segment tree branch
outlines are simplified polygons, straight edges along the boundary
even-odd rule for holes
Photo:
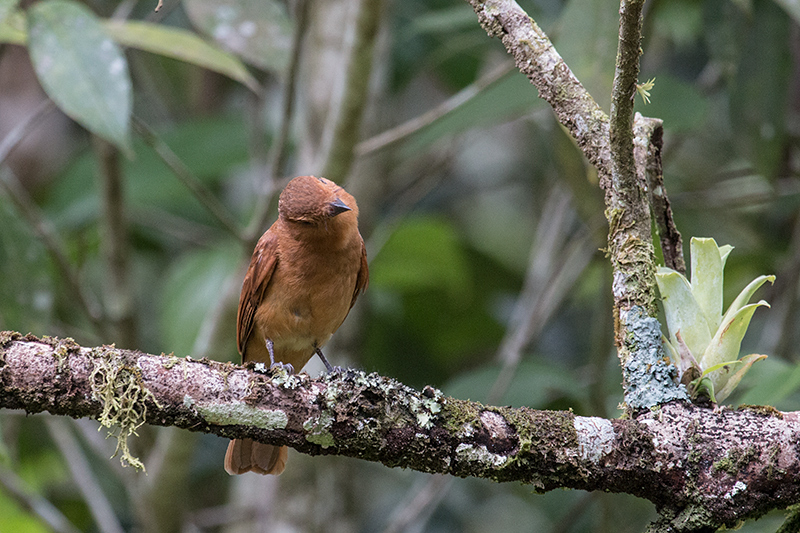
[[[492,37],[500,37],[508,52],[514,57],[517,67],[539,89],[539,96],[550,104],[559,122],[568,129],[589,161],[603,174],[610,168],[610,151],[608,141],[609,121],[608,117],[571,71],[546,35],[531,17],[513,0],[468,0],[475,11],[483,28]]]
[[[644,410],[634,418],[613,420],[525,408],[494,407],[447,397],[429,386],[420,392],[378,375],[349,370],[318,378],[280,373],[273,378],[252,369],[214,361],[151,355],[107,346],[86,348],[69,339],[43,338],[4,332],[0,335],[0,407],[69,416],[101,418],[107,408],[97,390],[110,387],[120,390],[110,414],[122,423],[129,413],[139,413],[143,422],[215,434],[226,438],[247,437],[274,444],[286,444],[303,453],[343,455],[426,472],[528,483],[538,491],[566,488],[630,493],[656,503],[663,517],[684,517],[699,512],[709,523],[732,526],[737,521],[800,502],[800,448],[800,415],[761,408],[734,410],[707,409],[673,401],[657,410]],[[100,379],[110,374],[96,371],[114,367],[126,387]]]
[[[53,440],[61,452],[76,484],[86,503],[98,529],[102,533],[124,533],[124,530],[119,522],[107,497],[93,472],[88,459],[83,453],[77,439],[70,428],[67,420],[55,418],[47,419],[47,427]]]
[[[104,311],[95,299],[82,288],[79,273],[72,267],[63,244],[59,238],[56,231],[35,203],[28,192],[9,168],[3,166],[0,170],[0,191],[8,196],[20,215],[27,223],[49,254],[61,278],[64,282],[66,292],[75,306],[84,314],[91,324],[96,334],[102,338],[107,337],[108,331],[104,315]]]
[[[356,157],[362,157],[381,150],[403,140],[463,106],[494,84],[503,79],[514,70],[514,66],[510,61],[502,63],[465,88],[435,107],[405,122],[358,143],[354,149]]]
[[[664,183],[661,154],[663,145],[663,122],[659,119],[645,118],[637,113],[635,118],[634,127],[636,141],[634,149],[634,156],[640,180],[646,183],[649,203],[658,233],[665,266],[684,274],[686,270],[681,235],[676,226]]]
[[[606,215],[609,223],[608,252],[612,267],[616,342],[623,373],[623,383],[626,404],[633,408],[647,408],[676,399],[689,400],[685,388],[677,383],[677,370],[665,355],[661,340],[661,327],[657,319],[655,271],[656,267],[651,224],[651,212],[648,200],[644,165],[636,165],[634,144],[650,146],[651,136],[647,134],[648,128],[639,128],[640,137],[635,138],[633,108],[639,70],[643,0],[621,0],[617,59],[612,93],[609,141],[611,150],[610,181],[605,189]]]
[[[688,399],[686,392],[675,382],[676,368],[668,363],[661,346],[661,329],[656,317],[655,259],[651,232],[650,211],[644,178],[645,163],[639,165],[642,170],[640,178],[634,156],[633,103],[637,79],[641,37],[641,10],[645,0],[623,0],[620,9],[619,49],[612,98],[611,119],[606,115],[573,74],[540,28],[514,0],[469,0],[483,27],[490,36],[499,36],[509,53],[513,54],[517,66],[539,90],[539,95],[550,104],[559,122],[568,129],[589,161],[596,167],[605,198],[605,211],[609,224],[608,253],[612,266],[614,305],[615,339],[622,368],[626,404],[633,408],[647,408],[676,399]],[[635,139],[649,148],[651,136]],[[661,161],[653,157],[653,165]]]
[[[0,466],[0,485],[9,497],[17,502],[22,508],[27,509],[36,516],[52,530],[57,533],[79,533],[80,531],[59,509],[43,497],[26,487],[23,480],[12,470],[4,466]]]

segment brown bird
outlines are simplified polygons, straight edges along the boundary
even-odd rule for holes
[[[237,319],[237,347],[243,362],[255,361],[299,371],[316,352],[328,370],[333,369],[320,350],[342,323],[360,294],[368,285],[368,269],[365,246],[357,226],[358,207],[354,198],[330,180],[309,176],[300,176],[290,181],[280,195],[277,220],[262,236],[256,246],[242,286]],[[225,458],[225,470],[232,475],[253,471],[262,474],[279,474],[284,470],[288,454],[287,447],[263,444],[249,439],[238,439],[230,441]]]

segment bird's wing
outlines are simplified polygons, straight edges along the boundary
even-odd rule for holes
[[[239,304],[237,316],[237,349],[244,357],[244,350],[248,339],[253,330],[255,313],[264,296],[278,261],[278,239],[271,227],[260,239],[256,246],[247,272],[244,279]]]
[[[365,245],[362,238],[361,240],[361,259],[360,257],[361,264],[357,275],[355,287],[350,306],[352,308],[360,294],[367,288],[369,279],[368,264]]]

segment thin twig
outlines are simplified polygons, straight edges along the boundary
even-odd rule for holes
[[[441,173],[433,171],[421,173],[409,184],[405,188],[390,204],[389,208],[383,215],[379,224],[373,229],[367,240],[367,248],[370,252],[369,261],[377,257],[384,246],[399,224],[406,216],[428,193],[441,184],[444,177]]]
[[[55,109],[55,104],[49,99],[45,99],[40,102],[33,111],[10,131],[0,143],[0,165],[4,162],[10,153],[18,144],[34,127],[38,125],[51,110]]]
[[[134,115],[133,120],[134,128],[141,137],[155,152],[179,180],[226,230],[239,240],[246,240],[240,224],[233,218],[225,207],[163,140],[141,119]]]
[[[522,358],[522,352],[535,334],[536,322],[533,318],[541,307],[541,297],[547,287],[551,283],[559,247],[566,234],[566,222],[569,211],[569,196],[564,189],[556,186],[547,199],[539,221],[531,249],[524,283],[511,316],[508,327],[497,351],[497,358],[502,365],[500,373],[493,384],[487,399],[487,403],[494,404],[500,401],[507,390]]]
[[[357,144],[355,148],[355,154],[359,157],[381,150],[404,139],[426,127],[442,117],[458,109],[480,94],[486,89],[502,79],[516,69],[512,61],[502,63],[480,78],[454,95],[432,109],[395,127],[376,135]]]
[[[297,92],[303,48],[308,26],[311,0],[298,0],[296,7],[295,26],[289,63],[286,74],[286,81],[284,89],[279,129],[271,150],[270,170],[265,182],[258,192],[259,197],[255,207],[255,211],[245,232],[246,241],[248,248],[252,246],[264,230],[270,211],[270,201],[277,189],[277,183],[284,174],[289,153],[291,128],[295,112]]]
[[[96,303],[90,301],[82,289],[78,274],[72,267],[55,231],[38,208],[28,192],[10,169],[3,167],[0,171],[0,189],[9,197],[16,207],[18,212],[27,222],[47,250],[66,284],[67,289],[72,299],[78,302],[97,333],[104,337],[107,332],[102,316],[102,311]],[[0,143],[0,165],[7,158],[9,154],[28,133],[41,122],[46,115],[56,107],[50,99],[43,101],[24,119],[12,129]]]
[[[9,168],[0,168],[0,189],[9,197],[16,207],[19,214],[25,219],[32,230],[48,252],[61,276],[71,299],[77,302],[96,331],[102,338],[106,338],[108,332],[99,307],[97,303],[92,301],[84,294],[78,274],[73,268],[54,229],[35,204],[27,191]]]
[[[136,472],[133,469],[124,467],[119,461],[108,461],[109,458],[114,456],[116,452],[115,445],[115,440],[107,438],[107,434],[97,430],[101,427],[97,421],[88,419],[76,419],[71,421],[75,429],[79,434],[90,451],[99,459],[104,461],[124,487],[127,493],[131,494],[135,492],[138,479]]]
[[[49,432],[64,458],[75,482],[79,489],[99,530],[104,533],[123,533],[124,530],[116,516],[110,503],[93,473],[89,463],[78,442],[64,419],[48,416],[45,420]]]
[[[555,213],[544,212],[540,224],[546,227],[545,233],[537,238],[531,253],[531,259],[525,283],[512,316],[512,322],[498,349],[498,358],[502,364],[501,370],[492,387],[487,400],[489,404],[499,403],[510,385],[521,361],[524,349],[539,336],[550,319],[568,294],[581,274],[586,269],[596,249],[592,244],[592,232],[586,228],[559,247],[565,239],[564,217],[568,208],[568,197],[554,200]],[[544,223],[552,215],[552,223]]]
[[[148,476],[138,476],[135,498],[141,507],[138,511],[139,519],[143,531],[178,531],[183,520],[181,515],[175,513],[175,502],[185,501],[189,496],[191,485],[188,480],[198,436],[195,432],[180,431],[174,427],[157,428],[156,440],[147,457]]]
[[[286,83],[283,93],[283,101],[280,128],[272,152],[272,179],[282,176],[288,155],[288,140],[295,108],[296,92],[300,63],[308,25],[310,0],[299,0],[296,4],[295,27],[292,44],[290,60],[286,75]]]
[[[355,34],[345,78],[345,87],[333,131],[332,143],[327,154],[322,174],[334,181],[341,182],[347,177],[355,157],[354,149],[359,137],[362,116],[366,106],[368,90],[371,77],[374,45],[380,23],[383,4],[383,0],[360,0],[358,13],[356,20]]]
[[[382,533],[399,533],[405,531],[414,523],[421,528],[437,506],[448,492],[453,482],[453,477],[438,474],[429,477],[425,484],[421,487],[415,485],[406,496],[407,500],[393,512],[389,523]]]
[[[130,248],[123,191],[124,189],[119,150],[110,143],[94,135],[93,142],[99,170],[98,180],[101,193],[102,215],[100,223],[101,247],[105,264],[104,281],[104,299],[107,318],[111,323],[115,342],[125,347],[132,347],[136,345],[136,328],[134,301],[130,278]]]
[[[228,234],[216,226],[207,225],[201,222],[193,221],[159,208],[151,206],[136,206],[131,210],[130,221],[137,226],[150,229],[183,243],[204,247],[211,246],[221,238]]]

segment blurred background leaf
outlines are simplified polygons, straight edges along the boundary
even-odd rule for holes
[[[288,63],[291,37],[293,28],[284,3],[276,0],[187,0],[183,4],[190,19],[198,28],[214,38],[229,50],[238,54],[246,61],[262,69],[282,73]]]
[[[258,88],[256,80],[252,77],[241,62],[233,56],[209,45],[195,34],[185,30],[140,22],[115,22],[105,25],[106,30],[114,40],[124,46],[132,47],[195,64],[199,66],[228,76],[244,84],[254,91]]]
[[[128,150],[130,141],[129,120],[132,97],[131,81],[128,75],[127,62],[119,49],[107,35],[93,13],[82,5],[68,0],[53,0],[36,4],[28,12],[28,44],[33,64],[40,82],[48,94],[64,112],[91,131],[115,144],[123,150]]]

